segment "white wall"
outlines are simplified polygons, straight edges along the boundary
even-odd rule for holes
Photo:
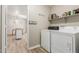
[[[50,9],[48,6],[46,6],[40,5],[42,6],[38,5],[32,5],[28,6],[29,8],[29,19],[33,21],[36,21],[38,23],[35,25],[30,24],[29,27],[29,46],[31,47],[37,45],[41,44],[40,43],[40,33],[42,29],[45,29],[49,26],[48,17]]]
[[[64,12],[73,10],[79,8],[79,5],[54,5],[52,6],[51,7],[51,13],[55,13],[59,16],[63,16],[62,15]]]
[[[51,9],[50,13],[53,14],[51,13],[56,13],[57,15],[61,17],[64,12],[73,10],[79,8],[79,5],[54,5],[50,7],[52,8]],[[67,23],[65,24],[65,20],[61,19],[63,20],[59,20],[53,21],[53,23],[51,24],[52,26],[54,22],[54,26],[55,25],[57,24],[58,25],[78,25],[79,23],[79,17],[70,17],[72,18],[68,18]],[[76,24],[76,22],[77,22],[77,23]]]

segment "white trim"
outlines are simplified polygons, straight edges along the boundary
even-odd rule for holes
[[[29,48],[29,50],[40,47],[40,45],[36,45],[34,46]]]
[[[27,5],[27,48],[29,48],[29,7]]]
[[[5,36],[6,38],[5,31],[5,26],[6,28],[5,23],[5,15],[6,17],[5,12],[6,6],[2,6],[2,52],[5,53]]]

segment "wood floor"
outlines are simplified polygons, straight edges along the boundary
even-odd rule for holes
[[[8,35],[8,43],[6,51],[6,53],[47,53],[47,51],[42,48],[40,48],[40,47],[29,50],[27,47],[27,43],[26,45],[27,42],[24,37],[26,36],[24,36],[21,40],[17,40],[16,41],[15,36],[11,35]]]
[[[8,41],[7,39],[8,45],[7,43],[6,53],[27,53],[28,51],[27,46],[27,42],[25,38],[24,37],[26,36],[21,37],[23,38],[19,40],[16,40],[15,36],[11,35],[8,35]]]

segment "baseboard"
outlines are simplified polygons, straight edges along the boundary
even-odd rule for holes
[[[30,50],[36,48],[40,47],[40,45],[36,45],[34,46],[29,48]]]

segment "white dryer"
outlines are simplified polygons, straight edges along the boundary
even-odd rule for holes
[[[49,30],[45,29],[47,30],[42,30],[41,33],[41,47],[49,52],[50,52],[50,30]]]

